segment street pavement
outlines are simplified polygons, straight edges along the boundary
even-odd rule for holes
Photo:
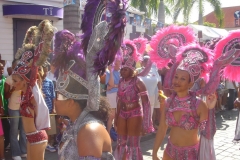
[[[225,110],[216,114],[217,127],[217,131],[215,136],[214,139],[214,144],[216,156],[217,160],[240,160],[240,142],[239,144],[235,144],[231,141],[233,140],[235,131],[236,123],[238,115],[238,111],[234,110],[230,111]],[[141,147],[144,159],[145,160],[151,160],[151,158],[152,150],[155,138],[155,134],[154,133],[143,137],[141,141]],[[52,153],[47,151],[46,150],[45,156],[45,160],[58,160],[57,153],[57,152]],[[163,143],[160,148],[158,152],[159,157],[162,157],[164,148],[166,147],[167,139],[168,135],[166,135]],[[11,160],[11,159],[9,151],[8,149],[6,152],[6,160]]]

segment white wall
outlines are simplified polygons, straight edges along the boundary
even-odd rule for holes
[[[14,52],[13,47],[13,22],[12,18],[34,19],[38,19],[41,20],[46,19],[53,20],[53,24],[57,29],[58,30],[62,30],[63,28],[63,20],[59,20],[58,18],[52,17],[39,16],[29,15],[8,16],[2,16],[3,14],[2,5],[5,4],[17,4],[13,2],[0,0],[0,51],[3,60],[7,60],[12,61],[13,59]],[[62,8],[62,0],[48,0],[42,1],[44,0],[39,1],[35,0],[15,0],[15,2],[26,2],[30,3],[43,4],[48,3],[46,4],[60,7],[60,3]]]

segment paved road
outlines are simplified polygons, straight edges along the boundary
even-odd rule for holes
[[[240,160],[240,152],[239,147],[240,149],[240,144],[233,144],[232,140],[234,136],[235,129],[237,117],[238,115],[238,111],[223,111],[216,114],[217,124],[217,131],[214,140],[215,151],[217,158],[217,160]],[[155,134],[151,134],[142,138],[141,145],[142,151],[144,156],[144,160],[151,160],[151,157],[152,149],[155,137]],[[51,153],[47,151],[46,152],[45,160],[58,160],[56,151],[55,153]],[[166,146],[167,140],[168,135],[166,135],[165,139],[158,152],[159,157],[162,157],[164,148]],[[11,159],[8,151],[6,154],[6,160],[10,160]]]

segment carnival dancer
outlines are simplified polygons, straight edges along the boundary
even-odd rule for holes
[[[26,134],[27,140],[27,160],[44,160],[44,154],[48,139],[45,130],[46,129],[50,128],[49,113],[48,109],[45,102],[38,85],[37,82],[38,66],[40,66],[45,62],[50,51],[52,39],[54,34],[54,28],[49,20],[44,20],[37,26],[39,27],[34,26],[29,28],[24,39],[22,47],[18,51],[15,58],[20,60],[14,70],[12,77],[13,81],[13,85],[16,91],[20,90],[22,91],[20,109],[20,113],[22,117],[22,121],[24,130]]]
[[[214,108],[216,101],[216,97],[214,94],[207,96],[206,104],[200,99],[196,96],[196,92],[191,92],[189,90],[197,79],[201,77],[205,77],[210,70],[211,65],[213,61],[213,54],[210,50],[203,48],[196,44],[185,46],[179,49],[176,62],[177,68],[174,73],[175,74],[170,75],[172,83],[172,85],[174,92],[165,102],[161,101],[162,106],[161,111],[160,129],[157,133],[153,151],[153,159],[156,160],[158,159],[157,154],[158,149],[162,141],[165,136],[168,126],[171,127],[170,135],[169,137],[167,146],[164,152],[163,159],[168,160],[172,159],[173,160],[179,159],[194,160],[198,159],[199,139],[198,135],[198,131],[203,132],[205,131],[206,123],[208,119],[208,109]]]
[[[130,160],[134,159],[138,160],[142,160],[143,158],[140,147],[140,138],[143,133],[149,133],[154,131],[152,124],[150,103],[148,97],[147,91],[145,86],[143,82],[134,74],[136,67],[136,61],[139,60],[136,47],[133,42],[129,40],[125,40],[124,43],[125,47],[123,48],[124,56],[120,73],[122,77],[120,80],[119,85],[118,95],[117,112],[115,119],[115,125],[117,128],[118,138],[117,143],[117,147],[114,153],[116,160],[121,160],[125,159]],[[138,102],[140,97],[142,101],[142,105]]]
[[[107,131],[103,125],[102,120],[106,121],[108,115],[106,107],[107,104],[100,100],[100,89],[99,76],[105,72],[106,66],[110,65],[113,63],[115,56],[119,50],[122,43],[126,21],[125,14],[127,6],[127,2],[123,0],[117,0],[113,1],[109,0],[88,0],[85,6],[83,20],[81,28],[83,33],[81,42],[77,41],[76,40],[73,34],[66,30],[60,31],[56,34],[55,45],[55,55],[53,63],[57,70],[56,74],[57,78],[56,86],[57,92],[57,99],[55,102],[57,114],[69,116],[70,120],[66,129],[63,134],[59,151],[59,159],[64,160],[73,160],[77,159],[84,160],[115,160],[111,152],[111,140]],[[101,21],[105,10],[112,14],[112,18],[109,24],[105,21]]]
[[[88,106],[89,104],[88,99],[91,95],[88,95],[90,89],[89,83],[99,83],[97,78],[87,81],[87,77],[91,76],[92,72],[86,74],[86,63],[92,63],[89,61],[85,61],[84,55],[80,47],[80,42],[76,41],[74,34],[66,30],[56,32],[55,45],[55,56],[53,62],[58,74],[56,84],[57,97],[55,101],[55,105],[57,114],[63,116],[68,116],[70,119],[66,129],[63,133],[58,152],[59,156],[59,159],[68,160],[82,159],[97,160],[103,158],[113,160],[111,145],[111,140],[103,122],[108,119],[109,105],[105,100],[101,100],[95,103],[96,106]],[[95,92],[91,97],[96,101],[98,101],[99,93]],[[94,86],[98,91],[96,84]],[[93,136],[98,133],[97,137]],[[94,107],[93,111],[90,107]]]

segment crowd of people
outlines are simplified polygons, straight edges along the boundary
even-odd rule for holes
[[[49,20],[44,20],[37,26],[33,26],[28,29],[21,48],[17,52],[11,66],[0,58],[0,77],[1,105],[0,112],[1,116],[0,127],[0,159],[4,160],[4,150],[10,142],[11,155],[14,160],[21,160],[21,157],[27,157],[27,160],[44,160],[45,150],[52,152],[58,151],[59,160],[143,160],[140,144],[141,137],[152,132],[156,133],[152,155],[153,160],[159,160],[157,152],[169,128],[169,137],[163,156],[163,160],[216,160],[213,142],[216,129],[215,113],[225,108],[227,109],[240,108],[240,100],[238,68],[239,64],[237,59],[240,55],[240,32],[236,31],[223,38],[210,41],[202,46],[197,42],[193,32],[188,26],[171,26],[161,29],[152,37],[151,41],[141,37],[133,40],[124,39],[124,29],[126,25],[125,13],[127,6],[127,2],[120,0],[113,1],[88,1],[86,5],[81,28],[83,33],[79,41],[69,30],[61,30],[54,34],[55,28]],[[105,6],[113,16],[109,23],[100,19]],[[238,121],[234,141],[240,141],[240,125]],[[53,57],[48,61],[48,57],[51,52],[51,44],[54,36]],[[116,149],[112,151],[112,141],[116,141]]]

